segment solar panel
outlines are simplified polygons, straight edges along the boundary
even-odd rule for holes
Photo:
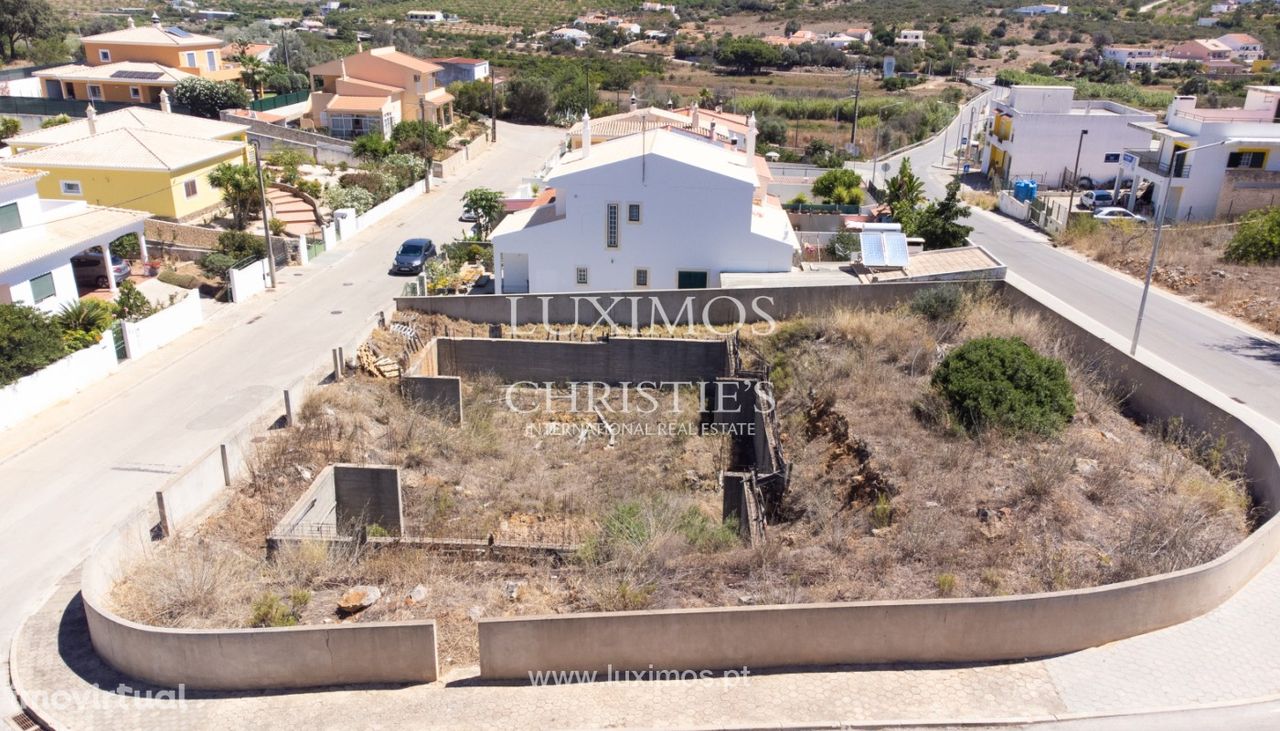
[[[875,267],[885,266],[885,247],[882,232],[874,231],[872,232],[861,232],[860,237],[861,259],[864,266]]]
[[[155,80],[163,77],[165,73],[154,71],[138,71],[122,70],[111,73],[111,78],[145,80]]]
[[[906,235],[899,231],[865,231],[860,234],[861,262],[866,267],[905,268],[908,263],[908,247]]]
[[[192,37],[192,34],[176,26],[166,28],[166,32],[176,37],[185,38]]]
[[[901,232],[885,232],[883,236],[886,266],[900,268],[905,268],[908,264],[908,244],[906,235]]]

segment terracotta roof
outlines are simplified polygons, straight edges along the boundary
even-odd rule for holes
[[[37,71],[33,75],[40,78],[54,78],[64,80],[109,82],[123,84],[173,85],[184,79],[195,78],[193,74],[157,63],[124,61],[94,66],[70,64]],[[137,78],[138,73],[151,74],[153,78]],[[115,76],[124,71],[131,76]]]
[[[0,271],[7,271],[37,260],[65,251],[72,255],[85,247],[86,243],[96,237],[128,227],[141,225],[151,214],[141,211],[93,206],[88,206],[86,210],[40,225],[26,227],[8,235],[10,239],[0,250]]]
[[[440,71],[440,67],[427,61],[399,51],[392,46],[376,48],[366,52],[371,55],[423,73],[432,73]]]
[[[5,163],[17,166],[154,170],[172,171],[199,163],[242,154],[245,147],[244,142],[205,139],[142,129],[121,128],[67,142],[42,147],[10,157]]]
[[[326,112],[381,112],[383,106],[388,103],[388,97],[368,97],[335,95],[326,108]]]
[[[146,107],[136,106],[96,115],[94,125],[97,134],[119,129],[140,129],[207,139],[218,139],[247,131],[247,126],[221,121],[164,112]],[[87,119],[78,119],[65,124],[33,131],[10,138],[9,143],[21,146],[41,146],[58,144],[84,138],[90,136]]]
[[[368,89],[381,92],[383,96],[396,93],[400,93],[404,90],[400,87],[351,77],[343,79],[338,79],[337,83],[344,86],[349,84]],[[340,94],[344,92],[339,90]]]
[[[1242,33],[1232,33],[1221,36],[1216,40],[1224,43],[1228,40],[1241,44],[1260,44],[1259,40],[1248,34]]]
[[[167,29],[152,25],[134,27],[81,38],[81,42],[130,44],[145,45],[194,46],[223,45],[224,41],[218,38],[195,34],[173,27]]]

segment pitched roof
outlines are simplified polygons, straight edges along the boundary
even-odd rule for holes
[[[216,45],[220,47],[225,43],[221,39],[203,35],[194,34],[176,27],[162,28],[156,25],[147,25],[98,34],[81,38],[81,42],[177,46],[182,47]]]
[[[63,143],[45,146],[13,156],[4,163],[17,166],[151,170],[173,171],[196,164],[244,153],[244,142],[213,140],[141,129],[121,128]]]
[[[55,78],[63,80],[90,81],[107,81],[120,83],[172,85],[186,78],[194,78],[193,74],[157,63],[124,61],[95,66],[70,64],[37,71],[33,75],[40,78]]]
[[[332,112],[380,112],[388,102],[388,96],[357,96],[335,95],[327,106],[325,111]]]
[[[1239,44],[1260,44],[1260,41],[1251,35],[1244,33],[1232,33],[1221,36],[1216,40],[1225,44],[1228,40]]]
[[[343,60],[349,63],[354,59],[362,57],[376,58],[421,73],[431,74],[441,71],[441,67],[433,63],[396,50],[394,46],[387,46],[369,50],[359,54],[355,54],[323,63],[309,68],[309,72],[315,75],[338,75],[342,73]],[[348,69],[349,75],[352,70]]]
[[[152,215],[142,211],[94,206],[87,206],[85,210],[39,225],[27,227],[7,235],[10,239],[0,250],[0,272],[11,270],[31,262],[66,251],[72,253],[84,248],[87,242],[106,233],[139,225]]]
[[[118,129],[140,129],[207,139],[223,138],[248,130],[247,126],[221,121],[164,112],[146,107],[132,106],[115,111],[97,115],[93,124],[97,134]],[[79,119],[68,123],[19,135],[9,139],[9,143],[21,146],[41,146],[58,144],[84,138],[90,136],[88,119]]]
[[[21,182],[35,179],[47,174],[46,171],[17,168],[10,168],[0,167],[0,187],[2,187]]]
[[[553,169],[547,178],[548,185],[557,179],[585,171],[623,162],[645,155],[667,158],[675,162],[695,167],[754,186],[759,183],[754,167],[742,164],[744,155],[721,144],[716,144],[697,136],[665,129],[659,129],[617,138],[594,144],[585,158],[580,149],[565,155],[560,165]]]

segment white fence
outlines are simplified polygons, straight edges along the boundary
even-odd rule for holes
[[[267,288],[268,280],[268,269],[266,259],[260,259],[239,269],[232,269],[228,271],[228,278],[232,296],[232,301],[236,303],[244,303]]]
[[[123,322],[122,326],[127,354],[131,358],[136,358],[160,348],[200,325],[203,318],[199,295],[190,291],[180,300],[153,315],[137,322]]]
[[[36,372],[0,389],[0,429],[8,428],[72,395],[107,376],[117,368],[117,360],[113,333],[108,329],[99,343],[69,355]]]
[[[1029,203],[1017,200],[1009,191],[1001,190],[998,196],[998,210],[1002,213],[1020,221],[1024,221],[1028,219],[1029,215]]]
[[[391,213],[403,207],[426,192],[425,182],[420,180],[409,187],[396,194],[387,200],[358,216],[356,220],[356,232],[376,223]]]

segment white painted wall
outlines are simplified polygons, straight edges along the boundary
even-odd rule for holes
[[[783,232],[763,234],[752,208],[754,185],[654,154],[642,159],[638,156],[572,174],[571,179],[551,181],[557,191],[556,210],[564,212],[563,218],[515,230],[502,226],[493,236],[496,264],[506,254],[528,254],[529,292],[613,291],[635,289],[635,269],[649,269],[649,289],[675,289],[678,270],[707,270],[709,287],[718,287],[720,272],[784,272],[790,270],[796,241],[793,231],[789,243],[773,238]],[[620,203],[619,247],[605,247],[607,202]],[[641,203],[641,223],[627,223],[627,204]],[[576,267],[588,267],[588,285],[579,285],[576,281]],[[514,214],[523,218],[535,215],[531,211]]]
[[[114,339],[109,329],[98,344],[69,355],[37,372],[0,389],[0,429],[8,428],[72,395],[113,372],[117,366]]]
[[[200,325],[202,321],[202,309],[199,296],[192,291],[178,301],[155,314],[138,322],[124,322],[122,325],[128,357],[136,358],[160,348]]]
[[[74,304],[79,298],[78,289],[68,257],[64,255],[56,260],[46,258],[0,274],[0,289],[8,288],[8,300],[12,303],[30,305],[50,314],[57,314],[65,305]],[[46,273],[52,273],[55,291],[53,296],[47,298],[38,303],[34,301],[30,280]]]
[[[268,269],[266,259],[260,259],[241,268],[229,270],[228,275],[229,282],[232,292],[232,300],[236,303],[243,303],[266,290],[268,279]]]

